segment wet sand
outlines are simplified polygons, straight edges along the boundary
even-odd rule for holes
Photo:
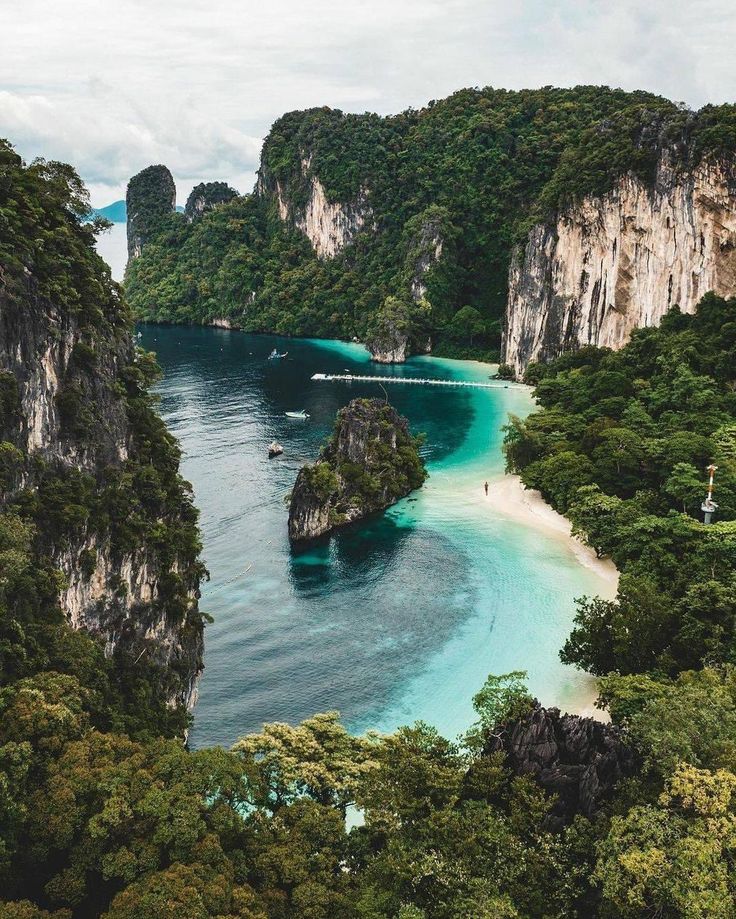
[[[602,584],[601,596],[611,599],[615,597],[618,585],[619,573],[611,559],[598,559],[593,550],[573,536],[570,522],[546,503],[538,491],[525,488],[517,475],[506,475],[499,479],[489,482],[489,492],[485,499],[491,511],[505,516],[527,526],[543,530],[548,533],[557,534],[583,566],[592,570],[600,577]]]

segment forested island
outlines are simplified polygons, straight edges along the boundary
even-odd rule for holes
[[[155,411],[155,360],[133,344],[133,316],[186,323],[227,319],[244,328],[363,337],[382,309],[431,317],[421,328],[448,353],[485,353],[497,347],[507,288],[515,240],[571,197],[611,194],[617,180],[662,182],[661,153],[666,148],[670,179],[704,210],[705,189],[723,188],[736,150],[734,107],[708,108],[695,115],[649,95],[585,88],[517,93],[471,90],[393,120],[316,110],[283,116],[266,143],[259,195],[240,197],[224,186],[195,188],[184,216],[173,215],[172,181],[157,167],[128,198],[129,214],[146,212],[148,222],[133,221],[126,298],[95,251],[88,195],[72,167],[40,161],[27,166],[6,142],[0,150],[0,919],[206,919],[417,919],[617,917],[731,918],[736,905],[736,298],[718,295],[731,281],[733,192],[708,199],[712,220],[698,255],[715,286],[691,304],[673,302],[648,328],[626,329],[611,347],[582,346],[569,322],[553,350],[554,321],[508,358],[535,388],[540,408],[525,420],[510,419],[506,437],[507,465],[572,520],[577,534],[622,571],[617,599],[584,598],[562,659],[599,676],[599,704],[610,724],[545,709],[528,694],[522,672],[490,676],[474,698],[477,722],[462,738],[446,739],[424,722],[384,735],[351,736],[334,712],[318,713],[298,725],[271,723],[232,746],[188,751],[185,741],[202,666],[201,544],[190,488],[179,473],[180,449]],[[315,251],[303,227],[313,226],[315,181],[329,200],[351,201],[336,223],[351,239],[341,249],[331,229]],[[705,465],[717,465],[717,513],[713,524],[702,523]],[[395,494],[422,483],[423,471],[406,433],[408,479]],[[531,267],[516,290],[530,311]]]
[[[393,407],[379,400],[355,399],[338,413],[332,437],[323,447],[316,462],[301,468],[290,498],[288,529],[292,543],[312,539],[386,508],[422,485],[427,475],[419,450],[421,437],[411,435],[407,420],[399,415]]]

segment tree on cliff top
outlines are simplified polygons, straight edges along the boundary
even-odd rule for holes
[[[229,201],[238,196],[238,192],[225,182],[219,181],[201,183],[193,188],[187,200],[184,210],[185,215],[190,221],[200,216],[212,208]]]

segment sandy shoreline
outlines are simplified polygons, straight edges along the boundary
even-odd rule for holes
[[[558,536],[573,553],[581,564],[595,572],[605,586],[600,595],[613,599],[617,590],[619,573],[611,559],[598,559],[594,551],[572,535],[570,522],[546,503],[539,492],[524,487],[519,477],[515,475],[508,475],[489,483],[489,492],[486,500],[490,510],[528,526],[533,527]]]
[[[572,535],[570,522],[546,503],[538,491],[525,488],[517,475],[507,475],[489,482],[489,492],[486,500],[490,511],[555,536],[572,552],[579,562],[596,574],[601,582],[600,596],[613,600],[617,592],[619,573],[611,559],[598,559],[594,551]],[[589,681],[572,697],[565,700],[560,707],[570,713],[594,718],[601,721],[610,721],[608,713],[596,708],[594,703],[597,696],[597,681],[591,675]]]

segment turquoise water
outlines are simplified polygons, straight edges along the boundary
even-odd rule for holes
[[[371,365],[362,347],[338,342],[297,341],[218,330],[145,326],[142,345],[156,351],[165,374],[160,390],[162,415],[183,446],[183,474],[194,484],[211,581],[204,586],[201,607],[216,619],[206,630],[205,670],[191,738],[193,745],[228,744],[268,720],[297,721],[317,711],[338,709],[351,729],[389,729],[423,718],[452,738],[474,719],[470,700],[489,672],[527,669],[531,688],[543,702],[573,708],[590,690],[590,678],[560,664],[557,653],[571,627],[574,597],[601,591],[599,576],[579,563],[564,541],[494,514],[483,496],[483,481],[502,475],[501,430],[509,412],[524,415],[532,406],[528,389],[478,390],[407,386],[388,387],[390,400],[427,439],[424,450],[431,475],[425,487],[384,514],[304,550],[291,550],[286,533],[287,508],[284,502],[301,464],[314,458],[333,425],[336,411],[354,396],[383,395],[377,384],[311,382],[316,371],[486,380],[488,365],[418,357],[397,368]],[[285,445],[284,457],[268,461],[266,450],[273,438]],[[284,412],[304,408],[312,415],[308,422],[289,420]],[[290,353],[285,361],[266,361],[273,346]]]

